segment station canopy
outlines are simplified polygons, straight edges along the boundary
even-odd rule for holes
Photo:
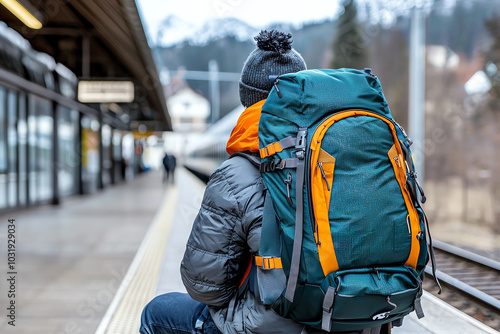
[[[41,22],[41,27],[30,28],[2,5],[0,8],[0,19],[27,39],[35,50],[46,53],[75,73],[81,81],[89,81],[84,89],[88,90],[97,87],[128,87],[124,85],[113,85],[113,82],[128,81],[134,84],[133,100],[101,101],[101,106],[109,107],[107,111],[117,113],[127,113],[128,124],[132,130],[142,127],[154,131],[171,131],[171,122],[167,109],[161,83],[136,5],[135,0],[16,0]],[[95,101],[80,101],[88,103],[97,102],[99,98]],[[1,0],[2,4],[9,2]]]

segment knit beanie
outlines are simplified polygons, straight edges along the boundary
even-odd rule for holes
[[[283,74],[301,71],[307,68],[302,56],[292,48],[292,34],[273,30],[269,31],[263,30],[254,38],[257,43],[257,48],[251,52],[244,64],[239,83],[239,87],[240,101],[244,107],[248,107],[266,98],[273,86],[273,81],[269,79],[269,76],[278,76]]]

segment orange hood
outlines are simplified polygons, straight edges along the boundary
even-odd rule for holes
[[[236,125],[232,131],[231,135],[227,143],[226,150],[229,155],[238,152],[248,151],[259,153],[259,147],[258,130],[262,107],[266,100],[262,100],[247,108],[240,116]]]

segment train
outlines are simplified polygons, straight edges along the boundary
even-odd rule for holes
[[[194,174],[203,181],[207,183],[212,172],[222,164],[229,156],[226,151],[226,145],[232,130],[236,124],[240,115],[244,110],[243,106],[239,106],[232,110],[225,116],[211,126],[203,133],[195,136],[191,136],[186,148],[186,155],[184,167]]]

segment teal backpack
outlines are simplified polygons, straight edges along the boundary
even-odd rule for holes
[[[399,323],[405,315],[415,310],[419,318],[423,316],[420,301],[425,268],[430,253],[434,268],[432,247],[427,220],[418,200],[417,189],[425,202],[423,192],[416,180],[410,149],[411,142],[401,127],[394,121],[378,80],[369,70],[339,69],[335,70],[307,70],[278,77],[262,109],[259,130],[261,164],[260,168],[267,190],[259,254],[254,258],[257,269],[258,294],[264,304],[270,305],[279,315],[291,318],[310,327],[326,331],[352,331],[377,326],[388,322]]]

